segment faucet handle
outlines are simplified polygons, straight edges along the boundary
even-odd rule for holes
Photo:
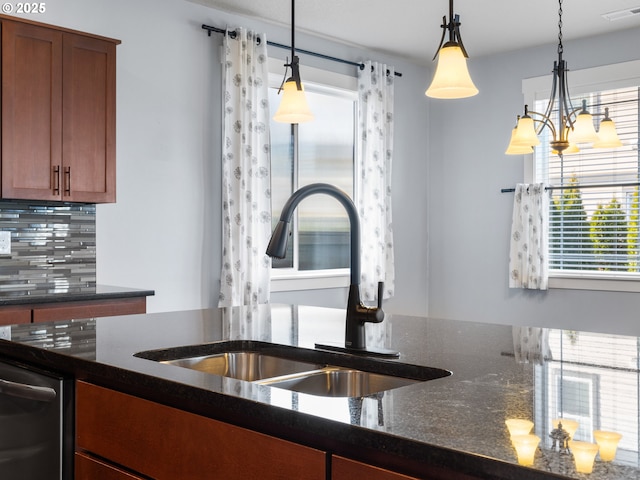
[[[378,284],[377,303],[377,308],[381,309],[382,308],[383,298],[384,286],[384,282],[379,280]]]

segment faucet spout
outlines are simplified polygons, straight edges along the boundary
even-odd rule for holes
[[[289,232],[289,227],[294,210],[302,200],[313,194],[326,194],[338,200],[343,206],[347,212],[350,223],[350,285],[359,284],[360,278],[360,257],[359,253],[360,235],[359,219],[355,205],[345,192],[330,184],[316,183],[302,187],[292,194],[283,207],[279,221],[274,230],[266,251],[267,255],[280,259],[285,257]]]
[[[382,283],[378,289],[378,305],[374,307],[367,306],[362,303],[360,295],[360,226],[357,210],[351,199],[346,193],[332,185],[323,183],[314,183],[301,188],[292,194],[283,207],[279,221],[274,230],[266,251],[267,255],[277,258],[284,258],[286,254],[289,231],[289,227],[294,210],[303,199],[314,194],[326,194],[338,200],[346,210],[350,221],[350,283],[346,316],[345,343],[344,347],[331,349],[346,350],[357,353],[391,356],[399,356],[397,352],[378,349],[366,349],[365,323],[379,323],[383,321],[384,315],[382,308]]]

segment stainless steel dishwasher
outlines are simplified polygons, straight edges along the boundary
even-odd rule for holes
[[[73,443],[72,381],[22,365],[0,362],[0,478],[27,480],[71,480],[73,472],[72,461]]]

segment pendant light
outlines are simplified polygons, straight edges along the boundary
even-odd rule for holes
[[[295,0],[291,0],[291,62],[283,66],[291,68],[291,76],[283,82],[278,93],[282,92],[282,99],[279,107],[273,118],[277,122],[296,124],[310,121],[314,119],[314,115],[309,109],[300,76],[299,67],[299,59],[295,54]]]
[[[443,99],[449,99],[464,98],[476,95],[478,91],[471,78],[467,66],[467,53],[462,42],[459,29],[460,25],[459,15],[453,15],[453,0],[449,0],[449,23],[443,15],[443,21],[441,26],[443,30],[440,43],[433,60],[438,59],[435,73],[431,84],[424,94],[429,97]],[[449,34],[449,40],[443,44],[447,30]]]
[[[579,151],[577,144],[592,143],[594,148],[613,148],[622,146],[617,134],[614,122],[609,118],[609,109],[605,108],[605,114],[591,114],[587,109],[586,99],[577,109],[573,107],[569,93],[567,77],[568,69],[563,57],[562,30],[562,0],[559,0],[558,45],[557,51],[558,59],[554,62],[552,87],[549,102],[544,113],[533,112],[525,105],[524,114],[519,119],[515,129],[512,133],[510,142],[505,154],[520,154],[520,150],[515,147],[534,147],[540,144],[538,136],[546,126],[550,129],[552,137],[550,144],[553,153],[560,155]],[[596,132],[592,117],[604,115],[604,119],[600,123],[600,131]],[[557,123],[552,122],[551,116],[557,108]]]

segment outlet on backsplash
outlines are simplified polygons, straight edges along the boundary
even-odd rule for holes
[[[5,327],[0,327],[0,339],[7,340],[11,340],[11,327],[9,326],[3,326]]]
[[[11,231],[0,231],[0,255],[11,255]]]

